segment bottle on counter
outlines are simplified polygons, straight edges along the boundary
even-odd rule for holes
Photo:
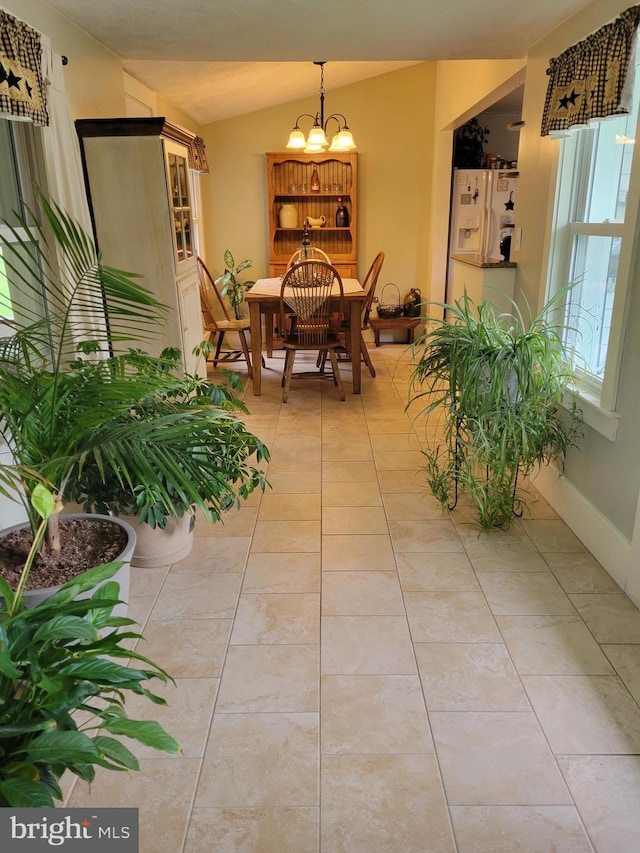
[[[348,227],[350,223],[349,213],[347,208],[343,201],[342,197],[339,196],[337,200],[338,202],[338,207],[336,213],[335,219],[336,227]]]

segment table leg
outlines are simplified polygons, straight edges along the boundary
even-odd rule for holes
[[[256,397],[261,395],[261,380],[262,346],[261,319],[260,302],[249,302],[251,342],[253,378],[253,393]]]
[[[267,355],[269,358],[273,357],[274,324],[274,312],[267,312],[264,314],[265,332],[265,347]]]
[[[353,394],[361,394],[361,339],[362,335],[361,328],[361,315],[363,302],[359,299],[350,299],[351,307],[350,319],[351,339],[351,347]]]

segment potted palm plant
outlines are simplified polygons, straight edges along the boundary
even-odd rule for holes
[[[221,521],[226,512],[235,507],[255,489],[265,487],[264,474],[248,461],[253,456],[258,462],[269,459],[269,451],[257,437],[247,431],[239,416],[248,412],[239,395],[243,386],[234,371],[223,371],[221,383],[211,383],[198,375],[182,372],[180,350],[166,349],[157,358],[135,349],[103,362],[77,361],[74,367],[97,388],[103,382],[109,383],[114,372],[135,379],[141,374],[159,378],[155,391],[140,399],[131,399],[129,406],[119,419],[123,428],[132,421],[154,420],[158,434],[147,439],[155,444],[167,442],[166,432],[170,428],[177,432],[171,444],[171,456],[149,476],[134,480],[126,476],[122,466],[104,465],[97,456],[89,457],[67,489],[69,499],[83,506],[86,511],[121,516],[136,528],[139,537],[131,564],[151,567],[177,561],[187,555],[192,548],[194,520],[198,507],[211,522]],[[173,472],[173,466],[190,477],[191,489],[181,488]],[[207,357],[210,344],[203,343],[195,352]]]
[[[2,241],[2,256],[7,273],[9,301],[0,309],[12,333],[0,340],[0,431],[13,460],[0,466],[0,492],[22,500],[33,536],[38,523],[30,498],[35,486],[44,481],[62,502],[79,489],[76,484],[89,470],[105,481],[116,481],[141,499],[143,509],[153,503],[167,516],[180,515],[185,504],[199,507],[214,520],[230,502],[230,492],[237,501],[264,482],[261,473],[247,462],[254,452],[259,459],[268,451],[238,423],[233,413],[194,391],[188,403],[178,397],[185,389],[168,368],[143,351],[117,353],[128,345],[152,342],[159,323],[163,322],[167,310],[137,281],[137,276],[102,265],[93,242],[64,211],[40,196],[39,210],[17,229],[8,228],[12,239]],[[44,554],[61,554],[70,538],[59,534],[67,520],[54,513],[48,520],[47,535],[39,550],[37,564]],[[228,440],[235,451],[233,473],[222,460],[213,473],[206,470],[213,460],[207,448],[214,443],[217,454],[224,454]],[[29,580],[37,578],[39,565],[34,565]]]
[[[179,753],[179,745],[157,722],[133,720],[127,716],[124,705],[127,694],[145,695],[156,704],[166,704],[165,700],[151,692],[148,685],[151,679],[170,680],[164,670],[126,645],[141,636],[130,628],[134,621],[113,615],[119,600],[119,587],[113,578],[120,564],[110,563],[92,568],[62,586],[56,593],[32,607],[26,605],[23,593],[49,518],[57,512],[56,499],[40,484],[32,492],[34,514],[40,519],[15,592],[0,576],[0,807],[51,807],[63,797],[59,781],[65,771],[91,782],[97,766],[122,771],[139,769],[138,760],[120,738],[124,736],[169,753]]]
[[[522,497],[518,489],[519,478],[530,474],[536,465],[556,460],[562,462],[569,447],[576,443],[582,420],[574,402],[568,409],[560,408],[571,378],[564,356],[562,330],[554,321],[554,314],[566,291],[562,291],[527,323],[514,302],[512,314],[501,314],[488,300],[476,305],[466,294],[453,305],[438,305],[446,310],[446,320],[430,320],[425,333],[414,345],[415,366],[410,379],[410,406],[421,406],[420,415],[437,420],[437,428],[430,431],[434,437],[423,452],[428,485],[445,509],[455,507],[460,491],[468,492],[476,506],[480,526],[484,529],[509,526],[514,514],[521,514]]]

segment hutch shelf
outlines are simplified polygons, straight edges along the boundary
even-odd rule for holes
[[[357,153],[300,154],[287,152],[283,153],[267,153],[267,172],[268,182],[270,275],[275,277],[285,273],[288,260],[301,243],[305,219],[327,219],[323,227],[309,227],[311,243],[325,251],[342,276],[346,278],[357,277]],[[283,204],[295,206],[298,224],[294,227],[280,227],[280,210]],[[335,228],[335,219],[340,198],[349,213],[349,226]],[[320,190],[314,192],[311,185],[316,171]]]

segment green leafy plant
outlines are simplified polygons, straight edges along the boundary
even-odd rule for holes
[[[568,448],[576,444],[580,430],[581,417],[574,404],[567,411],[560,407],[571,376],[565,361],[561,330],[553,321],[553,313],[566,294],[566,289],[554,298],[528,323],[513,303],[513,313],[502,314],[487,300],[477,305],[466,295],[452,305],[437,304],[446,310],[447,320],[431,320],[423,337],[414,344],[415,365],[410,382],[410,406],[421,406],[420,415],[438,418],[437,436],[423,452],[428,485],[444,508],[455,506],[459,491],[470,493],[478,511],[478,520],[482,528],[507,527],[522,505],[517,478],[529,475],[535,466],[555,460],[563,461]]]
[[[127,408],[109,428],[116,430],[141,421],[155,424],[155,432],[147,435],[138,448],[144,457],[147,453],[144,443],[163,446],[167,452],[162,466],[149,476],[133,480],[130,467],[123,462],[117,466],[104,459],[102,450],[86,460],[67,490],[70,499],[83,505],[85,510],[99,513],[136,515],[140,523],[165,529],[169,517],[181,518],[185,513],[193,516],[198,506],[213,523],[220,520],[224,513],[248,497],[255,488],[265,489],[264,474],[248,460],[264,461],[269,459],[269,451],[259,439],[248,431],[237,414],[247,414],[247,408],[237,395],[242,391],[242,384],[235,373],[226,370],[224,383],[211,383],[199,376],[182,372],[179,350],[166,349],[156,359],[137,349],[102,362],[77,360],[72,367],[84,381],[96,388],[105,385],[107,392],[115,374],[120,381],[134,380],[134,387],[141,376],[157,381],[154,392],[138,400],[132,398]],[[210,345],[204,342],[196,352],[206,355]],[[188,482],[183,485],[180,480],[186,476]]]
[[[106,494],[89,494],[89,486],[102,484],[129,494],[148,522],[162,525],[167,516],[183,514],[187,507],[199,507],[215,521],[223,510],[265,483],[260,472],[247,461],[254,455],[258,463],[268,455],[266,448],[239,423],[234,413],[243,409],[238,399],[189,375],[176,375],[177,354],[157,358],[143,351],[124,348],[154,340],[167,309],[138,283],[136,275],[103,266],[92,241],[66,213],[40,196],[39,208],[16,228],[7,226],[11,237],[1,242],[11,304],[0,306],[13,334],[0,339],[0,436],[6,441],[13,461],[0,466],[0,493],[22,500],[34,533],[39,523],[30,499],[35,485],[45,482],[63,503],[71,496],[106,506]],[[50,517],[45,547],[59,549],[57,516]]]
[[[475,117],[468,121],[457,130],[455,135],[454,156],[454,166],[465,168],[480,168],[482,164],[483,152],[491,130],[487,127],[482,127]]]
[[[215,280],[215,284],[221,288],[221,296],[228,298],[229,302],[234,309],[236,319],[240,319],[239,305],[244,301],[245,297],[246,291],[252,287],[255,281],[239,281],[238,276],[241,272],[252,266],[252,260],[242,260],[236,267],[234,257],[228,249],[224,253],[225,272]]]
[[[137,758],[119,738],[125,737],[166,752],[179,753],[179,745],[157,722],[129,719],[124,708],[127,694],[143,695],[156,704],[165,705],[165,700],[151,692],[147,685],[152,679],[171,680],[167,673],[144,656],[123,645],[142,636],[128,627],[136,624],[130,619],[112,615],[119,596],[119,585],[111,580],[121,563],[104,564],[77,576],[40,604],[30,608],[24,605],[23,590],[49,518],[56,513],[58,503],[41,484],[33,488],[33,511],[41,519],[17,589],[14,593],[0,576],[0,807],[51,807],[63,797],[58,780],[66,770],[84,780],[93,781],[96,766],[120,771],[140,769]]]

